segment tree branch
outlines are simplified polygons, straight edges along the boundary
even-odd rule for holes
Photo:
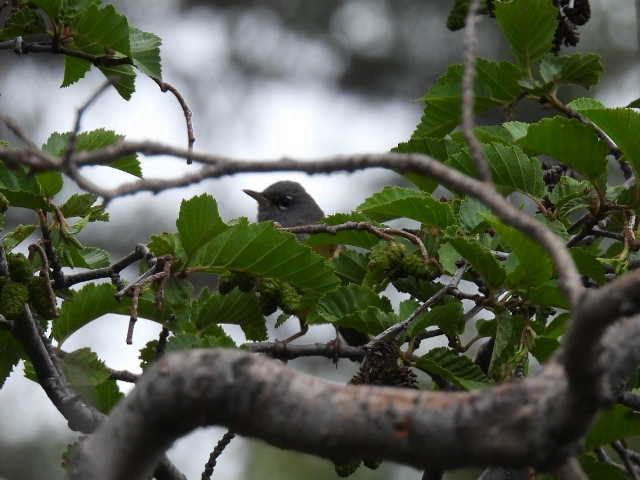
[[[492,184],[492,178],[489,166],[481,144],[475,134],[474,130],[475,126],[474,115],[474,84],[476,73],[476,58],[477,42],[475,26],[479,19],[478,11],[480,0],[471,0],[468,5],[468,9],[465,21],[464,40],[464,72],[462,82],[462,127],[464,136],[469,146],[471,156],[474,162],[478,176],[484,182],[488,184]]]
[[[199,426],[223,425],[240,434],[263,439],[275,446],[309,453],[334,460],[363,457],[388,459],[422,468],[449,468],[470,465],[502,464],[508,466],[534,465],[542,468],[558,464],[576,452],[575,442],[587,427],[594,413],[574,409],[567,403],[569,396],[567,379],[556,363],[546,367],[543,374],[523,381],[474,392],[429,392],[383,387],[339,385],[290,370],[281,363],[238,350],[194,350],[166,355],[145,373],[129,396],[117,405],[107,421],[81,445],[74,462],[72,479],[146,478],[161,453],[178,437]],[[558,433],[569,420],[583,424],[583,430],[558,444]],[[640,341],[640,329],[635,330],[634,341]]]

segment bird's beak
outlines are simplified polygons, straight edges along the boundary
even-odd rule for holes
[[[266,197],[260,192],[248,189],[243,189],[243,192],[250,196],[256,200],[260,206],[266,206],[270,204],[270,200]]]

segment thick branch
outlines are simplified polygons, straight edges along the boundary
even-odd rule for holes
[[[560,445],[554,440],[570,415],[582,415],[567,406],[567,381],[558,365],[551,366],[539,377],[482,391],[446,393],[365,386],[342,386],[292,371],[279,362],[233,350],[193,350],[188,352],[166,355],[139,380],[131,394],[115,408],[107,422],[83,443],[75,463],[73,478],[115,479],[120,478],[146,478],[158,458],[176,438],[199,426],[223,425],[240,434],[261,438],[276,446],[305,452],[336,460],[352,458],[384,458],[424,468],[490,464],[545,466],[561,462],[574,451],[572,439]],[[580,419],[586,429],[590,417]]]

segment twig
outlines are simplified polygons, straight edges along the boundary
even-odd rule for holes
[[[356,347],[350,346],[344,342],[331,342],[325,343],[318,343],[302,345],[292,344],[286,344],[282,342],[256,342],[243,344],[241,348],[248,350],[255,353],[262,353],[274,358],[282,360],[289,360],[302,357],[324,357],[329,359],[342,358],[346,358],[355,361],[360,361],[364,358],[365,352],[365,347]]]
[[[232,430],[228,430],[222,437],[218,442],[215,447],[211,453],[209,458],[206,464],[203,472],[201,478],[203,480],[210,480],[214,469],[217,463],[217,460],[224,450],[235,437],[236,435]]]
[[[162,329],[159,335],[158,342],[156,347],[155,356],[156,360],[162,357],[165,353],[167,341],[170,332],[167,327],[163,325]]]
[[[193,145],[196,139],[193,132],[192,117],[192,112],[188,106],[184,98],[178,90],[172,85],[157,78],[153,77],[152,78],[160,88],[162,92],[170,91],[175,97],[181,106],[184,116],[186,124],[188,144],[188,150],[193,152]],[[192,164],[192,159],[187,156],[187,164]]]
[[[70,162],[71,156],[75,150],[77,138],[80,130],[80,126],[82,118],[85,112],[112,84],[111,80],[107,80],[101,87],[97,89],[95,93],[82,105],[77,110],[75,123],[62,157],[62,169],[66,170]]]
[[[377,342],[392,340],[402,333],[406,331],[416,318],[441,299],[445,295],[447,294],[450,288],[457,287],[468,266],[465,264],[464,266],[459,268],[449,282],[436,292],[411,314],[408,318],[401,322],[393,325],[373,338],[368,345],[369,346]]]
[[[5,277],[9,275],[9,271],[6,253],[3,243],[0,240],[0,276],[4,276]]]
[[[469,145],[470,153],[475,165],[477,173],[480,179],[487,184],[491,184],[492,180],[490,169],[481,144],[475,134],[474,107],[475,100],[474,95],[474,84],[476,73],[476,60],[477,40],[475,27],[479,18],[477,11],[481,0],[470,0],[465,22],[464,41],[464,72],[462,82],[463,95],[462,108],[462,125],[464,137]]]
[[[36,243],[29,246],[29,252],[36,252],[40,255],[42,263],[42,267],[40,270],[40,276],[45,280],[44,283],[46,287],[49,304],[54,317],[59,316],[59,311],[57,305],[56,295],[52,287],[52,283],[49,274],[50,268],[46,253],[40,244]]]
[[[50,265],[54,282],[56,288],[63,288],[64,284],[64,275],[52,242],[50,231],[46,214],[39,208],[37,211],[44,249]]]
[[[4,42],[0,42],[0,50],[5,50],[10,49],[15,51],[19,54],[38,53],[42,53],[61,54],[86,60],[97,66],[103,66],[107,67],[112,66],[132,64],[132,60],[128,57],[114,57],[105,55],[101,56],[92,55],[83,51],[74,50],[63,46],[57,45],[52,42],[29,42],[22,40],[12,39]]]
[[[11,330],[13,329],[14,323],[12,320],[7,319],[2,315],[0,315],[0,329]]]
[[[303,233],[311,234],[318,233],[326,233],[334,235],[340,231],[351,230],[361,230],[369,232],[382,239],[388,241],[393,241],[393,235],[400,236],[409,240],[417,246],[425,263],[432,263],[433,261],[429,256],[425,246],[421,239],[416,235],[404,230],[385,227],[379,227],[367,222],[356,222],[352,221],[336,225],[319,224],[289,227],[280,227],[281,230],[296,234]]]
[[[29,149],[33,151],[39,151],[38,147],[18,125],[11,118],[4,116],[0,116],[0,119],[15,136],[23,142],[24,142]]]
[[[608,238],[619,241],[623,241],[625,240],[624,235],[614,232],[599,229],[595,227],[590,231],[590,234],[599,237]]]
[[[132,338],[135,325],[137,321],[138,315],[138,305],[140,293],[142,287],[139,285],[137,285],[132,288],[131,292],[132,302],[131,301],[130,318],[126,338],[126,343],[130,345],[132,344]]]
[[[137,244],[134,250],[117,262],[108,267],[92,270],[71,275],[66,275],[64,279],[64,288],[67,288],[75,284],[87,281],[94,280],[101,278],[113,278],[114,275],[119,273],[130,265],[146,256],[149,251],[145,244]]]
[[[131,372],[126,370],[110,370],[110,378],[116,380],[122,381],[130,383],[135,383],[140,377],[140,375]]]
[[[626,470],[631,478],[638,480],[638,475],[634,465],[631,461],[627,450],[623,444],[618,441],[614,441],[616,442],[611,443],[612,448],[614,449],[622,461]]]

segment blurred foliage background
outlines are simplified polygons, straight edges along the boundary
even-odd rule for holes
[[[163,78],[180,89],[193,111],[197,149],[246,158],[265,158],[283,155],[314,156],[367,151],[386,151],[409,137],[422,112],[417,101],[450,64],[462,61],[462,34],[446,30],[446,18],[453,1],[431,0],[244,0],[163,0],[113,1],[132,24],[163,38]],[[23,480],[64,478],[59,454],[74,437],[38,386],[14,374],[0,393],[0,478]],[[14,56],[11,51],[0,51],[0,110],[14,118],[41,144],[53,130],[70,130],[77,106],[102,82],[95,72],[86,80],[63,90],[58,88],[62,78],[62,57],[44,55]],[[153,233],[173,230],[180,199],[205,191],[213,192],[226,219],[243,215],[255,218],[253,201],[242,194],[241,187],[260,189],[283,175],[247,175],[205,182],[187,189],[154,195],[142,194],[116,201],[110,206],[111,222],[86,228],[85,243],[108,249],[116,259]],[[640,96],[635,2],[592,0],[592,19],[582,30],[578,50],[601,53],[606,71],[598,91],[589,93],[610,105],[622,105]],[[129,104],[110,92],[85,116],[84,129],[106,127],[136,139],[148,138],[185,146],[184,122],[173,97],[161,94],[151,80],[138,80],[137,91]],[[214,478],[293,479],[304,475],[308,480],[334,478],[332,463],[300,454],[282,451],[258,442],[235,440],[221,458]],[[383,185],[403,181],[393,173],[371,172],[327,177],[286,176],[303,182],[326,212],[349,211]],[[78,346],[91,345],[111,367],[137,369],[137,360],[115,335],[124,332],[124,322],[106,318],[75,340]],[[198,478],[209,452],[224,430],[207,428],[179,441],[169,455],[190,478]],[[485,18],[480,25],[480,56],[496,59],[510,56],[493,20]],[[290,366],[345,383],[354,371],[354,365],[343,361],[337,370],[325,360],[295,360]],[[421,474],[413,469],[385,464],[375,472],[361,467],[353,479],[418,479]],[[142,163],[147,176],[171,176],[188,168],[181,161],[153,157]],[[545,114],[535,103],[516,113],[525,116]],[[25,212],[15,211],[9,217],[10,223],[26,222]],[[473,472],[456,472],[446,478],[471,478]],[[108,186],[127,178],[102,178]],[[158,333],[150,326],[142,343]],[[0,128],[0,139],[12,136]],[[279,329],[277,337],[287,336]]]

